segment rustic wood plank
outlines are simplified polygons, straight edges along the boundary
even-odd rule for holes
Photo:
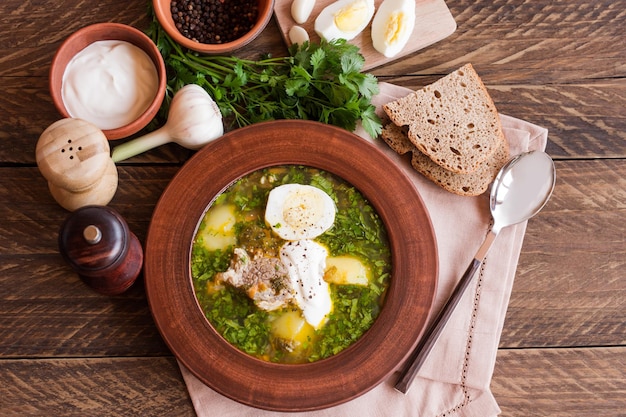
[[[626,114],[619,109],[626,105],[626,84],[623,79],[608,79],[596,82],[565,85],[547,85],[539,87],[510,85],[488,85],[489,91],[500,112],[523,119],[547,128],[549,132],[549,143],[546,150],[555,158],[626,158]]]
[[[546,127],[549,131],[549,141],[547,150],[554,158],[626,158],[626,114],[618,110],[626,107],[626,84],[619,80],[608,80],[589,84],[536,86],[528,85],[491,85],[487,86],[500,112]],[[8,116],[0,120],[0,161],[6,164],[20,164],[35,165],[35,147],[39,136],[47,126],[57,120],[43,81],[37,86],[28,85],[32,79],[17,77],[4,84],[0,84],[0,110]],[[140,157],[124,163],[181,163],[193,153],[175,144],[170,144],[145,153]],[[381,79],[416,90],[435,80],[440,76],[422,77],[397,77]],[[32,101],[19,100],[18,93],[23,87],[37,99]],[[114,141],[111,146],[115,146],[122,142]]]
[[[491,64],[484,74],[489,84],[495,82],[492,77],[514,83],[557,83],[583,79],[611,78],[624,76],[623,48],[619,47],[623,33],[621,29],[626,21],[624,1],[606,0],[591,2],[581,0],[543,4],[526,0],[503,0],[482,4],[467,0],[446,2],[459,26],[454,35],[422,51],[397,61],[386,67],[382,74],[401,74],[446,73],[466,61]],[[48,5],[31,8],[20,7],[23,3],[16,0],[2,2],[1,10],[6,23],[0,29],[0,55],[5,61],[0,60],[1,74],[45,76],[47,63],[59,43],[72,32],[85,25],[103,21],[114,21],[133,25],[143,29],[147,26],[145,3],[108,0],[94,4],[77,0],[66,1],[55,6]],[[272,44],[283,43],[273,22],[263,34],[272,36]],[[64,18],[52,22],[48,19],[55,7],[64,9],[56,13]],[[259,45],[254,45],[243,51],[254,51]]]
[[[626,262],[626,165],[621,159],[557,162],[557,184],[553,197],[541,213],[529,223],[501,340],[501,347],[625,345],[626,341],[626,281],[624,277]]]
[[[60,225],[69,213],[56,204],[48,192],[46,183],[36,168],[0,168],[0,247],[0,357],[135,356],[169,354],[152,320],[143,288],[142,276],[129,291],[118,297],[106,297],[97,294],[85,285],[63,260],[58,252],[57,238]],[[163,190],[177,170],[178,166],[140,167],[119,167],[120,185],[111,206],[122,214],[129,224],[130,229],[144,242],[153,209]]]
[[[626,53],[621,30],[626,22],[624,1],[574,2],[540,5],[532,2],[506,0],[479,7],[468,1],[448,2],[460,28],[453,36],[425,50],[375,71],[384,80],[418,88],[444,75],[466,62],[472,62],[489,88],[500,111],[547,127],[551,131],[549,151],[558,157],[623,157],[626,152],[624,136],[626,125],[623,114],[615,113],[626,104],[623,79],[626,69],[622,58]],[[148,24],[145,4],[109,0],[95,5],[75,0],[64,3],[63,20],[48,22],[49,10],[21,8],[16,0],[1,3],[0,11],[8,22],[0,27],[0,111],[7,115],[0,123],[0,161],[13,164],[34,164],[34,148],[40,133],[55,120],[55,111],[48,94],[47,73],[54,52],[62,40],[78,28],[99,21],[117,21],[145,29]],[[236,54],[247,57],[256,57],[265,52],[280,54],[286,51],[274,18],[261,38]],[[180,148],[172,144],[163,154],[151,152],[146,156],[148,162],[181,161]],[[398,77],[389,78],[388,74],[411,74],[410,82]]]
[[[579,349],[547,349],[499,350],[491,386],[492,391],[502,410],[502,415],[509,417],[535,417],[540,416],[563,417],[622,417],[626,408],[626,348],[621,347],[613,348]]]
[[[626,83],[619,79],[588,83],[535,86],[531,85],[487,85],[488,90],[500,112],[547,128],[549,132],[547,151],[553,158],[572,158],[576,159],[589,158],[626,158],[626,115],[619,109],[626,108]],[[420,77],[387,77],[382,80],[416,90],[437,80],[441,75]],[[481,77],[486,66],[477,66],[476,69]]]
[[[527,0],[499,0],[487,2],[477,2],[470,0],[447,1],[450,9],[457,22],[457,30],[453,35],[430,47],[375,71],[376,74],[406,74],[421,75],[437,73],[445,74],[467,62],[471,62],[482,68],[481,73],[487,84],[560,84],[587,80],[621,78],[626,74],[624,59],[623,28],[626,24],[626,5],[624,1],[601,0],[592,2],[581,0],[562,2],[539,2]]]
[[[432,82],[468,61],[474,63],[501,112],[547,127],[550,132],[548,151],[557,159],[558,181],[555,195],[543,212],[529,223],[491,386],[505,416],[623,416],[626,405],[626,284],[622,276],[626,260],[626,182],[626,124],[623,110],[626,106],[626,44],[623,39],[626,22],[626,0],[544,2],[525,0],[446,0],[459,28],[446,40],[372,71],[382,79],[415,89]],[[6,0],[0,2],[0,179],[0,403],[3,415],[195,415],[177,366],[152,321],[141,280],[119,297],[103,297],[88,289],[60,258],[56,244],[57,228],[68,213],[55,204],[35,166],[34,151],[39,134],[58,117],[48,94],[47,75],[53,54],[64,39],[79,28],[95,22],[112,21],[147,28],[146,2],[68,0],[61,2]],[[165,186],[191,153],[176,145],[167,145],[120,165],[120,186],[111,206],[119,210],[143,243],[154,206]],[[273,19],[261,38],[236,54],[255,59],[263,53],[284,54],[286,49]]]
[[[65,359],[25,361],[21,360],[3,360],[0,375],[0,394],[3,416],[42,415],[71,416],[127,416],[131,415],[146,416],[195,416],[189,395],[184,384],[176,361],[170,357],[157,358],[95,359]]]
[[[0,380],[0,396],[3,400],[3,412],[9,415],[130,415],[195,415],[175,361],[170,358],[142,358],[106,359],[66,359],[23,361],[4,360]],[[513,417],[530,417],[551,415],[555,417],[622,416],[626,401],[626,348],[597,348],[593,349],[549,349],[499,350],[491,389],[502,410],[502,415]]]
[[[148,15],[148,2],[139,1],[131,2],[116,0],[104,0],[96,3],[79,0],[68,0],[51,4],[46,2],[38,6],[24,5],[24,1],[14,0],[4,0],[0,5],[0,12],[3,18],[0,28],[0,77],[41,77],[47,79],[50,62],[56,50],[65,39],[80,28],[96,23],[113,22],[131,25],[145,32],[151,21]],[[282,39],[275,20],[272,18],[262,36],[235,53],[239,56],[253,58],[265,53],[286,54],[286,46]],[[50,16],[61,17],[52,20]]]
[[[369,70],[394,60],[400,59],[441,40],[453,33],[456,27],[456,23],[444,0],[416,0],[415,5],[415,26],[403,50],[395,58],[388,58],[374,49],[370,27],[367,28],[349,42],[358,46],[365,59],[364,69]],[[288,33],[292,27],[297,25],[303,28],[308,34],[311,42],[319,42],[320,38],[315,31],[315,20],[322,10],[335,0],[324,0],[316,1],[308,20],[298,25],[292,17],[291,8],[291,0],[276,0],[274,8],[275,17],[284,40],[290,44]],[[374,0],[375,9],[380,6],[383,0]]]
[[[87,25],[103,22],[116,22],[131,25],[142,29],[148,26],[147,2],[126,2],[114,0],[105,0],[97,2],[87,2],[80,0],[66,0],[62,2],[26,2],[15,0],[4,0],[0,6],[0,12],[2,16],[2,25],[0,25],[0,76],[34,76],[47,77],[49,63],[54,53],[62,41],[73,32]]]
[[[59,255],[15,256],[0,255],[0,358],[100,357],[105,356],[145,356],[170,355],[169,349],[165,345],[152,319],[145,295],[142,276],[125,294],[113,297],[103,296],[94,292],[80,280]]]
[[[502,347],[571,346],[617,345],[625,343],[626,325],[626,284],[622,278],[626,256],[624,247],[626,200],[626,167],[621,161],[596,160],[557,162],[558,181],[554,196],[542,213],[530,222],[501,341]],[[61,260],[56,243],[58,228],[67,214],[47,194],[46,186],[35,168],[5,168],[1,178],[10,178],[4,195],[0,195],[0,216],[5,220],[0,225],[0,248],[3,309],[1,316],[6,342],[20,336],[20,345],[2,347],[4,355],[32,354],[88,355],[116,349],[131,354],[136,351],[151,351],[146,346],[158,338],[149,317],[142,290],[138,283],[133,292],[116,301],[94,295]],[[144,241],[152,211],[158,197],[178,168],[171,167],[120,167],[121,183],[112,205],[127,218],[132,230]],[[102,320],[110,333],[126,334],[129,340],[121,341],[114,337],[105,337],[113,346],[95,346],[100,337],[98,320]],[[128,321],[123,320],[126,309],[119,310],[126,302],[139,312]],[[64,321],[70,329],[80,329],[81,339],[75,340],[72,332],[60,330]],[[63,311],[62,305],[68,299],[75,299],[71,309]],[[20,350],[22,346],[33,346],[25,352]],[[156,351],[163,351],[163,346],[157,344]]]
[[[106,0],[97,4],[80,0],[71,0],[51,6],[27,7],[22,1],[8,0],[0,3],[0,13],[3,17],[3,23],[0,27],[0,111],[4,116],[0,121],[0,164],[35,164],[34,150],[39,136],[48,126],[61,117],[56,110],[49,95],[48,78],[49,67],[56,50],[67,37],[77,30],[90,24],[108,21],[127,24],[145,31],[149,25],[147,2],[125,2],[117,0]],[[238,53],[239,56],[257,59],[264,53],[286,55],[286,48],[273,18],[262,37],[254,41]],[[183,161],[190,155],[189,151],[172,143],[130,161],[154,163]],[[51,15],[61,15],[62,19],[49,20]],[[111,142],[113,147],[122,141]]]
[[[45,253],[58,253],[57,238],[59,229],[63,221],[70,213],[62,208],[54,201],[47,188],[47,183],[36,168],[28,167],[0,168],[0,217],[4,221],[0,223],[0,255],[10,255]],[[141,242],[145,241],[145,236],[154,207],[162,192],[179,168],[176,164],[164,166],[144,166],[140,167],[118,166],[119,183],[117,191],[109,205],[120,213],[127,221],[131,230],[137,235]]]

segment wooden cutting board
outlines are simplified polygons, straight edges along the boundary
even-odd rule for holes
[[[376,51],[372,45],[370,32],[372,23],[360,34],[350,42],[360,47],[362,53],[366,61],[364,71],[398,59],[440,41],[456,31],[456,23],[444,0],[416,0],[416,22],[412,35],[404,49],[396,57],[388,58]],[[296,24],[291,15],[291,4],[293,0],[275,0],[275,16],[285,42],[290,45],[288,33],[292,26]],[[311,40],[318,43],[320,39],[314,30],[314,21],[321,10],[336,0],[317,0],[314,8],[307,22],[301,25],[308,33]],[[384,0],[375,0],[376,9]]]

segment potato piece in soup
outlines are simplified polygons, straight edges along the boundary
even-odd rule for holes
[[[365,265],[358,259],[352,256],[337,256],[335,257],[328,257],[326,260],[326,268],[324,276],[324,280],[329,283],[340,285],[360,285],[367,286],[369,283],[369,273]]]
[[[201,240],[206,249],[211,251],[220,249],[223,250],[237,243],[234,227],[236,222],[235,211],[235,207],[231,205],[225,205],[218,207],[207,214],[202,228],[199,235]]]

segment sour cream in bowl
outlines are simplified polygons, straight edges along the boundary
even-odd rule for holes
[[[92,123],[103,130],[108,139],[116,139],[128,137],[145,127],[156,114],[164,98],[166,77],[164,62],[155,44],[142,32],[130,26],[114,23],[101,23],[84,27],[68,37],[57,51],[53,59],[50,71],[50,91],[54,104],[63,117],[81,118]]]

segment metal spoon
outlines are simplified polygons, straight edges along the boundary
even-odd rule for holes
[[[556,170],[552,159],[545,153],[541,151],[532,151],[518,155],[505,164],[499,172],[492,185],[490,197],[490,209],[494,222],[491,230],[476,253],[472,261],[437,317],[425,333],[408,360],[406,368],[401,372],[400,377],[396,383],[395,389],[403,393],[407,392],[418,371],[430,352],[467,288],[476,272],[481,265],[491,245],[502,228],[522,222],[536,215],[544,206],[552,194],[556,179]]]

